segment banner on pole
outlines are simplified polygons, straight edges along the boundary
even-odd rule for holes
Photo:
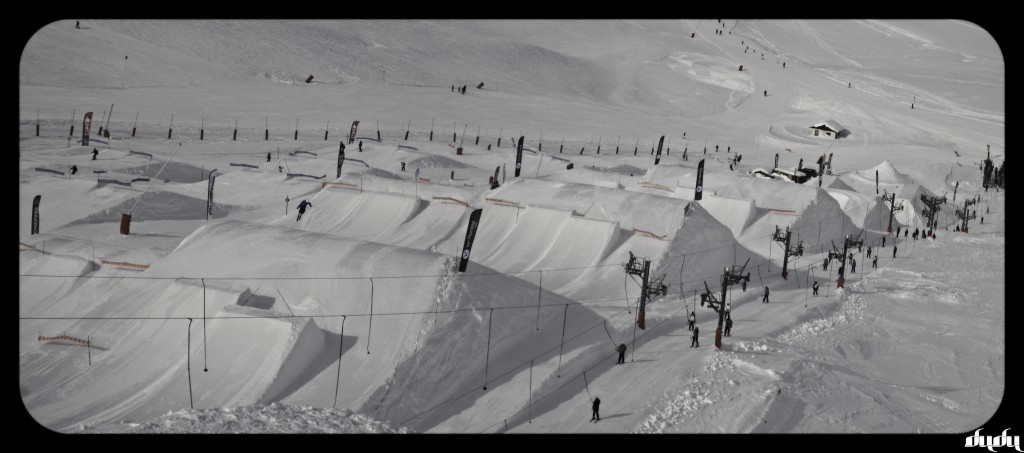
[[[337,173],[336,178],[340,178],[341,173],[344,159],[345,159],[345,145],[342,141],[340,144],[338,161],[337,166]]]
[[[87,112],[83,119],[82,144],[84,146],[89,146],[89,138],[93,113],[94,112]]]
[[[31,234],[38,234],[39,230],[39,215],[38,210],[41,198],[41,195],[36,195],[33,200],[32,209]]]
[[[663,134],[660,139],[658,144],[656,157],[655,164],[655,166],[659,164],[662,151],[662,148],[665,136]]]
[[[694,200],[697,201],[702,200],[704,163],[704,159],[701,159],[698,164],[698,169],[695,189],[695,193]]]
[[[482,212],[482,208],[478,208],[471,213],[459,266],[459,272],[465,272],[468,265],[471,249],[479,223]]]
[[[215,169],[210,172],[209,176],[208,185],[208,194],[207,217],[207,221],[212,214],[213,202],[212,204],[213,196],[213,192],[216,175],[213,174],[218,170]]]
[[[518,177],[520,176],[522,156],[523,144],[524,136],[521,136],[518,141],[516,159],[515,172],[514,176]]]
[[[358,120],[353,122],[351,128],[349,136],[348,143],[351,144],[353,143],[356,135],[357,127],[359,123],[359,121]]]

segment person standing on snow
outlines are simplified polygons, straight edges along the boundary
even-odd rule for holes
[[[699,327],[695,326],[693,332],[692,336],[691,347],[699,347],[699,342],[698,338],[699,332]]]
[[[873,268],[877,268],[878,255],[877,254],[873,257],[872,262],[872,266]]]
[[[624,363],[624,359],[625,353],[627,348],[625,344],[620,344],[616,349],[619,355],[618,356],[618,360],[616,364],[622,364]]]
[[[813,295],[817,296],[818,294],[819,285],[817,281],[815,281],[812,288],[813,292]]]
[[[827,270],[827,266],[829,261],[828,257],[825,257],[823,261],[823,270]]]
[[[268,152],[266,158],[267,159],[266,162],[270,162],[271,160],[271,152]]]
[[[688,316],[688,330],[692,331],[695,327],[695,314],[692,310],[691,312]]]
[[[766,285],[765,288],[762,303],[769,303],[769,289]]]
[[[71,174],[74,175],[77,173],[78,169],[77,165],[73,165],[71,168]]]
[[[870,245],[867,250],[867,257],[869,258],[871,257],[871,253],[872,249]]]
[[[893,258],[897,257],[896,256],[897,251],[897,247],[898,246],[894,245],[893,250]]]
[[[851,257],[850,261],[851,267],[851,272],[854,273],[855,273],[856,265],[856,260]]]
[[[299,213],[298,214],[297,221],[301,220],[301,218],[304,213],[307,206],[312,207],[311,203],[304,199],[298,206]]]
[[[599,398],[595,397],[593,402],[592,409],[592,416],[591,421],[598,421],[600,420],[599,411],[599,407],[601,402]]]
[[[733,323],[731,319],[731,317],[727,317],[725,322],[725,326],[724,335],[727,336],[731,336],[731,328]]]
[[[92,152],[93,155],[92,160],[97,160],[98,152],[98,151],[95,147]]]

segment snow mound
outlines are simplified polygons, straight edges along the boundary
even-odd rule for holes
[[[387,422],[347,410],[306,406],[294,406],[277,403],[266,405],[256,405],[220,408],[176,410],[146,422],[129,422],[83,429],[84,433],[159,434],[198,433],[203,434],[229,434],[270,433],[293,434],[301,433],[332,434],[402,434],[414,432],[407,428],[396,428]]]
[[[407,169],[412,169],[414,172],[416,168],[434,168],[457,169],[469,168],[472,167],[454,159],[443,156],[435,155],[428,156],[420,157],[407,162]]]

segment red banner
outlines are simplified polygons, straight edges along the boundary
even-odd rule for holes
[[[358,120],[353,122],[350,132],[348,142],[351,145],[354,141],[359,122]]]
[[[89,137],[90,131],[93,112],[87,112],[83,119],[82,144],[84,146],[88,146],[89,142]]]

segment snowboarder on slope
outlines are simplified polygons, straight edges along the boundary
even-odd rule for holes
[[[299,213],[298,214],[297,221],[301,220],[301,218],[304,213],[307,206],[311,207],[313,206],[311,203],[304,199],[305,200],[302,200],[298,206]]]

